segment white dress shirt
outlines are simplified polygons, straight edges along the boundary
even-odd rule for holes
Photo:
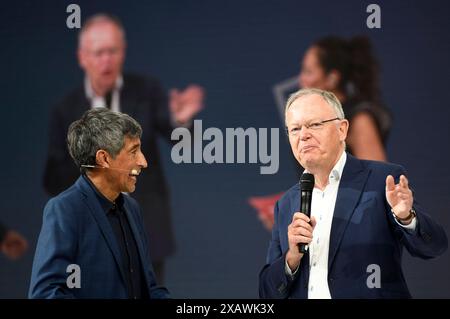
[[[331,297],[328,285],[328,265],[329,245],[331,228],[338,190],[340,181],[347,157],[346,152],[343,152],[340,158],[331,171],[328,184],[323,191],[317,188],[313,188],[313,193],[311,205],[311,216],[315,217],[317,223],[313,232],[313,240],[309,246],[310,262],[310,272],[308,286],[308,299],[330,299]]]
[[[91,108],[107,107],[105,97],[101,96],[97,96],[92,88],[91,82],[87,76],[84,82],[85,93],[87,97],[91,103]],[[111,99],[111,110],[116,112],[120,112],[120,91],[123,85],[123,77],[119,76],[117,79],[112,92]]]

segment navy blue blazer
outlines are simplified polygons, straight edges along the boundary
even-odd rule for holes
[[[94,190],[83,177],[79,177],[74,185],[49,201],[44,210],[43,223],[36,250],[33,264],[29,294],[29,298],[128,298],[125,282],[125,270],[122,265],[119,247],[112,228]],[[153,270],[151,265],[146,234],[144,230],[139,206],[136,201],[128,195],[124,195],[124,206],[130,226],[136,242],[148,291],[150,298],[168,298],[168,292],[165,288],[156,286]],[[66,272],[69,264],[77,264],[81,271],[81,288],[68,288],[66,282],[67,278],[72,272]]]
[[[433,221],[429,215],[425,214],[414,199],[414,207],[417,212],[417,225],[415,231],[409,231],[397,224],[391,212],[385,196],[385,181],[388,174],[393,175],[397,182],[401,174],[406,175],[405,170],[399,165],[370,161],[359,160],[347,154],[347,159],[339,186],[331,228],[328,264],[328,284],[332,298],[411,298],[401,267],[401,259],[404,246],[411,255],[426,259],[435,257],[441,254],[447,249],[448,243],[444,229]],[[308,298],[309,257],[306,253],[301,261],[298,271],[293,279],[285,274],[285,257],[289,247],[288,244],[287,229],[295,212],[299,211],[300,199],[298,183],[288,191],[275,205],[275,222],[269,247],[266,263],[259,275],[259,293],[261,298]],[[367,269],[370,264],[380,265],[381,281],[381,288],[369,288],[366,281],[373,271]]]

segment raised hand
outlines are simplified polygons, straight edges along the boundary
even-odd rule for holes
[[[403,219],[409,216],[413,203],[413,197],[412,192],[409,187],[407,178],[403,175],[400,176],[399,184],[395,184],[393,176],[389,175],[386,179],[386,198],[393,212],[398,218]]]

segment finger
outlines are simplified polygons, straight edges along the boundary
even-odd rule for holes
[[[394,179],[392,175],[388,175],[386,179],[386,191],[393,191],[395,188],[395,184]]]
[[[298,219],[301,219],[309,223],[310,222],[310,218],[303,213],[299,212],[296,212],[293,216],[292,222],[293,221],[294,221]]]
[[[304,229],[312,234],[313,230],[312,226],[308,223],[302,220],[296,220],[296,221],[292,223],[292,229]]]
[[[306,220],[300,219],[298,219],[291,223],[293,229],[294,228],[303,228],[307,229],[307,230],[312,232],[313,230],[313,229],[310,223],[305,221]]]
[[[307,229],[303,228],[299,228],[299,234],[297,234],[308,238],[312,238],[313,236],[313,232]]]
[[[312,238],[313,236],[312,232],[303,228],[294,228],[289,232],[290,236],[303,236],[308,238]]]
[[[403,188],[408,188],[409,183],[408,182],[408,178],[407,180],[406,176],[402,175],[400,177],[400,184],[402,187]]]
[[[291,236],[291,242],[295,243],[296,244],[308,244],[312,242],[312,238],[307,237],[299,235],[294,235],[296,236]]]

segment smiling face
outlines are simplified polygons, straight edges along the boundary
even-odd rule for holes
[[[311,173],[315,174],[319,172],[330,171],[337,161],[345,147],[345,139],[347,135],[348,125],[348,120],[335,120],[324,123],[316,127],[307,128],[305,127],[313,123],[318,123],[338,117],[332,106],[329,105],[324,98],[316,94],[309,94],[298,98],[292,103],[286,113],[286,124],[289,136],[289,141],[294,155],[298,162]]]
[[[96,94],[101,96],[113,88],[118,77],[121,74],[125,56],[125,42],[123,32],[113,23],[109,21],[100,21],[95,23],[82,33],[80,40],[78,52],[78,57],[80,65],[87,75]]]
[[[124,146],[115,158],[109,157],[108,162],[109,169],[106,177],[109,185],[114,193],[126,192],[130,193],[134,191],[136,187],[137,177],[140,173],[142,169],[147,167],[147,162],[140,148],[141,144],[139,137],[130,137],[126,136],[124,140]]]

